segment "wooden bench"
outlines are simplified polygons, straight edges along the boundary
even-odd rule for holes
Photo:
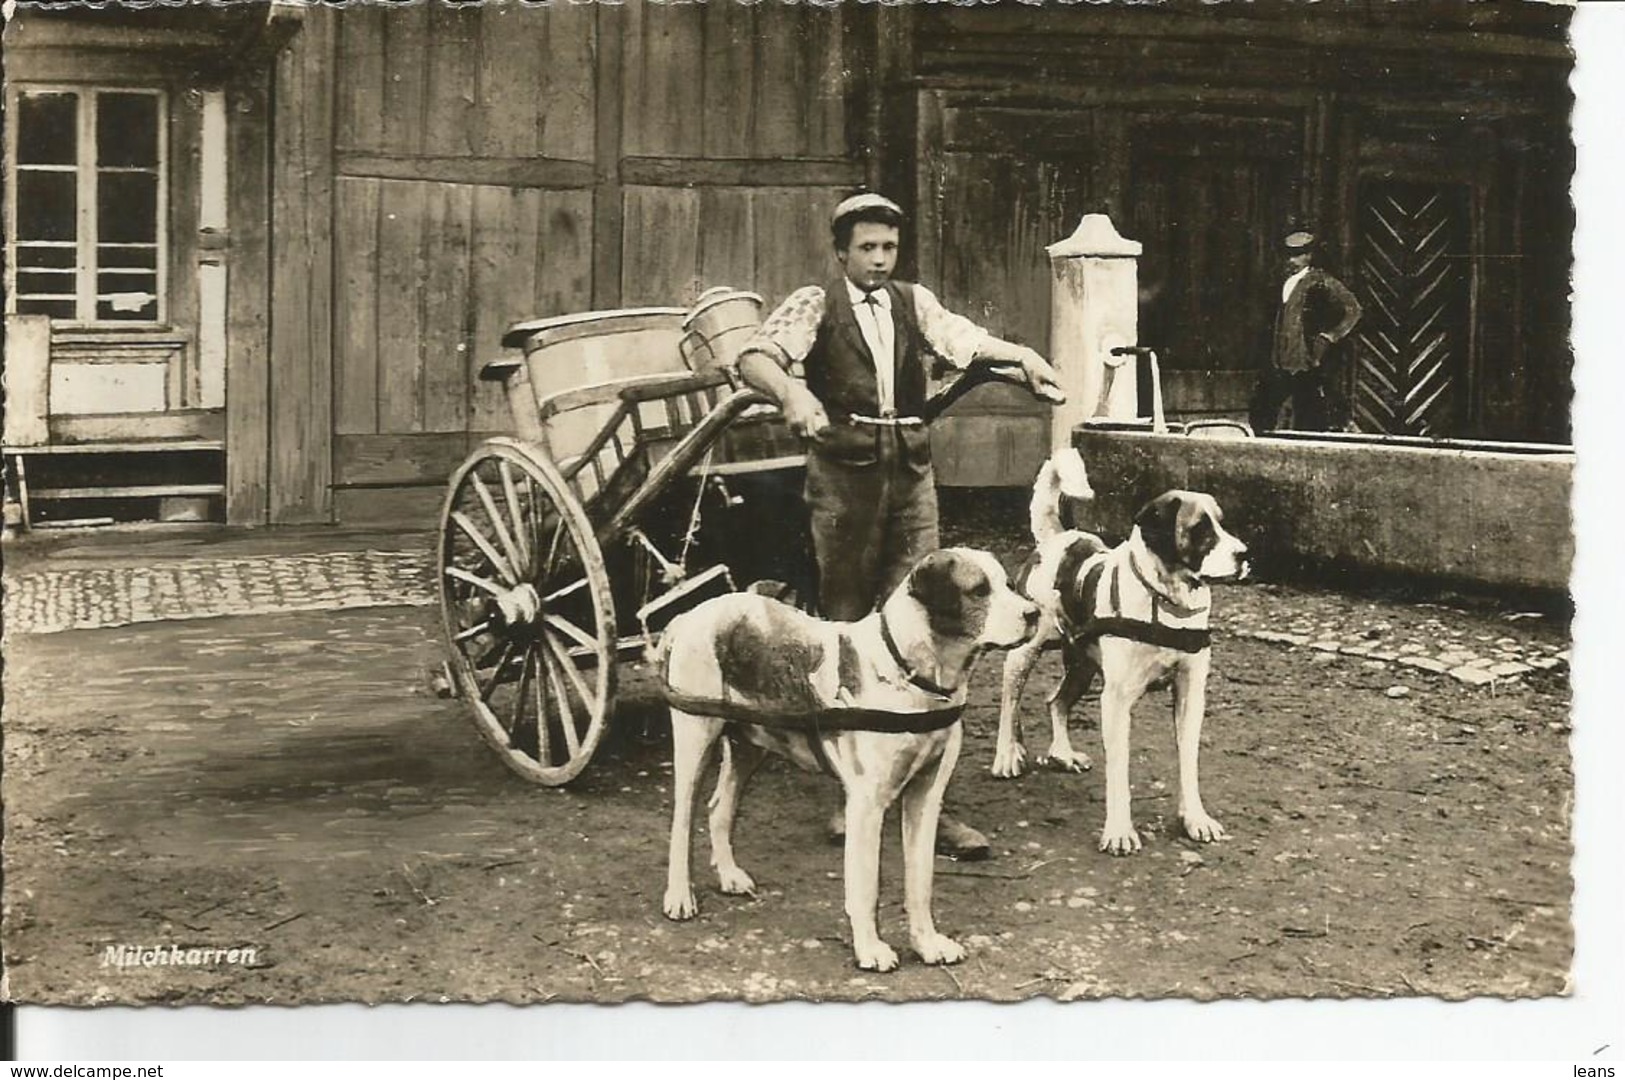
[[[25,531],[33,528],[35,502],[75,501],[140,498],[186,498],[224,496],[224,482],[176,482],[115,484],[89,483],[30,488],[27,473],[28,459],[83,457],[114,459],[130,455],[167,454],[215,454],[223,461],[224,441],[215,439],[170,439],[114,442],[70,443],[2,447],[9,474],[5,493],[8,506],[14,505],[18,524]],[[218,475],[224,470],[215,467],[212,472]]]

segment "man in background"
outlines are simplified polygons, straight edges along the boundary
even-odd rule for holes
[[[1314,265],[1316,237],[1308,231],[1294,231],[1283,239],[1286,273],[1274,327],[1268,368],[1262,374],[1249,412],[1253,431],[1261,433],[1280,428],[1311,431],[1344,430],[1351,422],[1340,345],[1362,317],[1362,307],[1352,292],[1336,277]]]

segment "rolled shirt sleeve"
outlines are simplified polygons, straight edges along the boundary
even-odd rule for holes
[[[823,286],[807,286],[793,292],[773,311],[741,349],[740,357],[752,351],[766,355],[786,371],[805,360],[814,345],[825,308],[825,292]]]
[[[946,309],[932,292],[923,285],[915,284],[913,290],[915,312],[923,336],[931,349],[957,368],[965,368],[976,357],[986,341],[991,337],[990,333],[969,319]]]

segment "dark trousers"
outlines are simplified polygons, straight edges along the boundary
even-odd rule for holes
[[[819,582],[819,605],[822,616],[839,621],[857,621],[876,609],[904,579],[916,561],[939,546],[938,515],[934,477],[929,466],[912,465],[903,460],[901,440],[895,431],[884,431],[878,461],[856,465],[831,459],[812,447],[808,453],[805,491]]]
[[[1305,431],[1342,430],[1348,419],[1348,406],[1334,367],[1329,361],[1302,371],[1286,371],[1271,367],[1262,373],[1249,410],[1251,425],[1256,434],[1282,428]],[[1282,409],[1290,403],[1292,411],[1286,423],[1282,423]]]

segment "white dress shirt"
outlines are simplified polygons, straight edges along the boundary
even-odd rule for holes
[[[875,363],[877,386],[877,401],[883,416],[895,413],[895,325],[892,311],[890,294],[884,287],[867,293],[847,279],[846,287],[860,329]]]
[[[1287,278],[1283,285],[1282,294],[1282,303],[1285,304],[1290,298],[1293,291],[1301,280],[1309,273],[1310,267],[1304,267]]]

